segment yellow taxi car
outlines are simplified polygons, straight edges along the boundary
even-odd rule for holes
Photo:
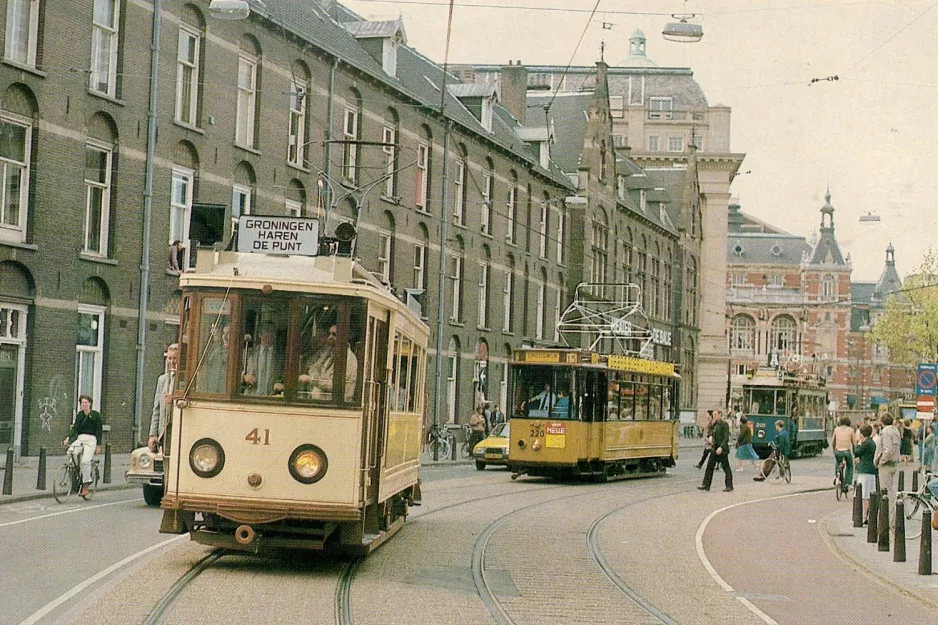
[[[488,436],[474,446],[473,451],[473,456],[475,460],[475,465],[478,470],[484,470],[487,465],[503,465],[507,466],[508,461],[510,432],[509,427],[509,422],[504,422],[496,425],[491,431]]]

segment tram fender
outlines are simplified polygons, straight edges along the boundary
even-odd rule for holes
[[[160,533],[173,534],[185,534],[188,530],[183,517],[184,513],[179,510],[164,510],[159,530]]]

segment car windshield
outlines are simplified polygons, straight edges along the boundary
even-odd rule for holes
[[[496,437],[500,437],[509,438],[510,436],[509,423],[501,423],[495,426],[491,431],[490,436]]]

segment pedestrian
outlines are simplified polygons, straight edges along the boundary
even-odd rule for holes
[[[705,443],[702,455],[700,461],[696,464],[696,468],[701,469],[703,465],[707,460],[712,448],[712,434],[711,430],[714,422],[714,410],[708,410],[708,421],[704,430],[704,441]]]
[[[80,408],[76,414],[68,436],[63,441],[64,447],[71,444],[70,451],[74,454],[80,454],[80,465],[82,477],[82,484],[78,495],[85,499],[88,494],[89,485],[92,481],[92,460],[94,455],[99,453],[103,430],[102,418],[99,412],[91,409],[93,402],[91,395],[83,394],[79,398]]]
[[[930,426],[924,429],[925,435],[923,443],[923,447],[922,468],[931,473],[936,449],[936,440],[933,428]]]
[[[174,343],[167,348],[165,356],[166,371],[158,377],[154,398],[147,446],[155,453],[162,445],[165,429],[171,409],[172,396],[175,385],[175,379],[178,361],[179,345]]]
[[[877,467],[881,487],[887,491],[890,512],[895,509],[897,490],[897,478],[901,439],[900,433],[893,423],[893,417],[885,413],[881,418],[883,428],[880,435],[881,439],[873,461]],[[894,527],[894,514],[890,514],[890,528]]]
[[[486,422],[483,412],[483,408],[480,404],[470,417],[468,421],[470,429],[469,443],[471,449],[479,442],[484,439],[485,435]]]
[[[747,416],[739,416],[739,426],[740,430],[736,442],[736,457],[738,461],[737,471],[742,471],[743,461],[748,459],[754,468],[758,466],[757,462],[758,456],[754,450],[752,443],[752,430],[749,426]]]
[[[505,421],[505,414],[500,409],[498,404],[494,404],[492,408],[491,415],[492,422],[493,426]]]
[[[876,446],[872,439],[872,427],[868,424],[862,424],[858,430],[860,442],[856,447],[854,451],[857,467],[857,484],[862,487],[862,512],[864,525],[868,524],[869,504],[870,495],[875,489],[876,468],[873,461],[876,450]]]
[[[909,462],[912,460],[914,444],[916,440],[910,419],[903,420],[899,419],[897,424],[901,435],[900,444],[900,462]]]
[[[839,421],[838,427],[834,429],[832,440],[835,467],[835,477],[841,460],[846,462],[846,468],[844,480],[846,485],[853,484],[853,476],[854,458],[853,454],[854,444],[854,431],[851,425],[850,418],[846,416],[842,416]]]
[[[733,492],[733,476],[728,457],[730,436],[728,424],[722,418],[722,412],[717,409],[712,411],[712,421],[711,432],[713,449],[709,457],[702,485],[697,488],[709,492],[715,467],[718,462],[725,475],[725,485],[724,492]]]

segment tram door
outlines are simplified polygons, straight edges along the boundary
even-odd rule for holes
[[[388,324],[373,317],[368,317],[368,340],[366,362],[366,381],[364,403],[365,408],[363,429],[365,437],[364,445],[366,452],[364,456],[367,466],[368,483],[363,483],[363,501],[369,504],[376,503],[378,495],[382,452],[384,448],[387,423],[387,372]]]

